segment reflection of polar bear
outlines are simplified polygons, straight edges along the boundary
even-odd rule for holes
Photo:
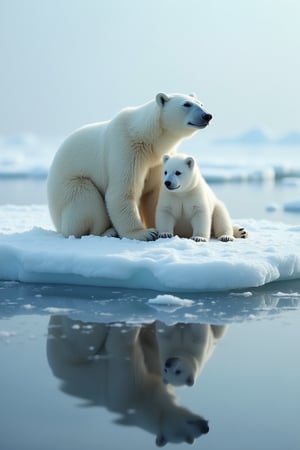
[[[48,183],[48,200],[50,213],[56,229],[66,236],[73,235],[77,237],[88,234],[115,236],[144,240],[153,240],[158,236],[155,227],[155,211],[160,183],[161,159],[163,153],[173,153],[181,140],[192,135],[198,130],[207,126],[212,117],[204,110],[202,105],[195,97],[178,94],[167,95],[160,93],[150,102],[138,107],[123,109],[113,120],[88,125],[76,131],[65,140],[56,155],[49,172]]]
[[[47,345],[47,353],[49,364],[55,376],[62,380],[61,389],[68,394],[88,400],[92,405],[101,405],[120,415],[117,423],[125,425],[138,426],[156,435],[156,445],[162,446],[169,442],[186,442],[191,443],[202,434],[209,432],[208,424],[205,419],[176,404],[175,397],[170,388],[163,383],[160,375],[150,372],[145,363],[145,356],[139,340],[140,328],[127,326],[123,324],[87,324],[60,316],[53,316],[50,321]]]
[[[160,237],[172,237],[174,233],[182,237],[189,237],[196,241],[207,241],[212,235],[223,241],[231,241],[234,237],[243,238],[247,238],[247,233],[244,229],[237,226],[233,226],[228,212],[224,204],[217,199],[215,195],[202,176],[196,163],[193,157],[182,154],[177,154],[173,156],[165,155],[163,161],[164,182],[161,188],[156,213],[156,225]]]
[[[192,386],[197,376],[212,353],[215,347],[216,341],[224,335],[226,327],[220,325],[198,324],[191,324],[177,323],[176,325],[168,326],[161,322],[156,322],[156,334],[160,358],[162,376],[165,383],[170,383],[175,386],[184,385]]]

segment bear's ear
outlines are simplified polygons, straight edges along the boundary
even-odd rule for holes
[[[195,98],[196,100],[197,96],[195,93],[194,93],[190,93],[189,96]]]
[[[156,101],[159,106],[163,107],[165,104],[169,99],[168,95],[164,93],[158,93],[156,96]]]
[[[170,156],[168,154],[164,154],[166,155],[163,155],[163,160],[162,158],[163,162],[164,163],[169,160]]]
[[[195,163],[195,161],[193,157],[191,156],[190,156],[186,158],[185,161],[186,165],[191,169],[194,167]]]

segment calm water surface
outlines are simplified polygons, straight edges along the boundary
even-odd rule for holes
[[[153,309],[146,301],[156,293],[149,291],[126,291],[68,286],[44,286],[5,282],[0,284],[0,353],[1,357],[0,386],[0,448],[4,450],[73,449],[122,449],[126,442],[126,448],[139,449],[155,449],[157,437],[169,439],[168,448],[189,447],[184,441],[194,439],[202,449],[259,450],[295,450],[299,448],[300,436],[299,424],[300,374],[299,342],[300,338],[300,282],[252,290],[252,296],[236,293],[188,296],[196,301],[191,308],[173,308]],[[176,353],[168,355],[189,358],[196,347],[198,361],[202,366],[196,375],[193,386],[170,386],[163,382],[157,344],[157,333],[163,334],[167,331],[167,342],[176,342]],[[209,420],[209,433],[198,437],[202,418]],[[218,331],[214,347],[208,333],[213,323]],[[192,327],[197,336],[195,346],[189,332]],[[155,362],[145,367],[145,360]],[[138,335],[147,337],[139,340]]]

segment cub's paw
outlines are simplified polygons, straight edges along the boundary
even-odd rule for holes
[[[233,229],[234,231],[234,237],[236,238],[240,238],[244,239],[248,238],[248,234],[247,230],[243,227],[240,227],[239,225],[234,225]]]
[[[194,240],[196,242],[208,242],[208,239],[204,237],[195,235],[196,236],[192,236],[190,239]]]
[[[163,233],[159,233],[158,238],[172,238],[173,236],[173,234],[172,233],[164,232]]]
[[[145,229],[135,230],[125,234],[122,237],[130,239],[134,239],[142,241],[153,241],[157,239],[158,237],[158,232],[157,230],[153,228],[148,228],[150,229]]]
[[[222,236],[218,237],[218,240],[222,242],[230,242],[234,240],[234,237],[229,235],[220,235]]]

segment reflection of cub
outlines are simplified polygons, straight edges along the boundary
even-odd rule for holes
[[[111,411],[121,414],[116,423],[127,425],[138,426],[156,435],[156,445],[162,446],[169,442],[184,442],[191,443],[202,434],[209,432],[208,424],[205,419],[176,404],[176,399],[170,388],[164,384],[160,375],[149,370],[147,366],[140,338],[140,328],[127,326],[123,324],[86,324],[80,321],[75,321],[63,316],[54,316],[50,319],[47,349],[48,361],[54,375],[62,380],[61,389],[66,393],[87,400],[93,405],[103,406]],[[155,353],[155,339],[151,350]]]
[[[161,322],[156,322],[156,336],[159,349],[160,363],[164,382],[177,386],[184,385],[192,386],[197,376],[212,353],[215,347],[216,340],[224,335],[226,327],[220,325],[198,324],[190,324],[178,323],[172,326],[168,326]]]

